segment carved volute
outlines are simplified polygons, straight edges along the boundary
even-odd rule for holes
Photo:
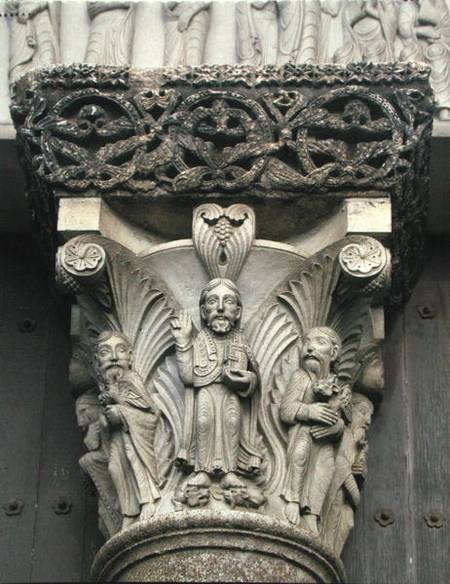
[[[107,541],[94,562],[92,574],[97,581],[156,580],[326,582],[345,582],[340,555],[353,524],[370,464],[369,430],[384,384],[381,351],[384,334],[384,307],[394,308],[407,298],[421,267],[432,111],[427,68],[410,64],[323,66],[297,64],[288,57],[278,66],[262,66],[271,46],[267,31],[256,63],[245,37],[250,18],[256,35],[261,34],[261,10],[253,3],[241,3],[237,12],[243,65],[183,67],[202,52],[210,17],[210,2],[194,2],[188,19],[183,2],[167,2],[167,28],[174,31],[167,58],[179,68],[147,70],[89,65],[43,69],[27,74],[16,85],[13,113],[28,179],[36,232],[51,265],[55,254],[57,287],[70,295],[74,346],[70,380],[76,396],[76,411],[86,450],[79,464],[98,497],[99,525]],[[127,18],[130,2],[114,9],[116,20]],[[298,55],[302,64],[317,47],[303,45]],[[286,29],[282,46],[287,56],[292,54]],[[303,26],[314,26],[313,3]],[[103,14],[92,11],[92,28]]]

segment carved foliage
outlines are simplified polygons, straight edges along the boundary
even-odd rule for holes
[[[201,258],[210,277],[214,278],[218,277],[236,280],[248,254],[254,238],[255,226],[255,216],[253,210],[246,205],[236,204],[224,209],[218,204],[203,204],[194,210],[192,231],[194,244],[197,252]]]
[[[92,187],[105,191],[120,188],[132,191],[205,192],[217,190],[227,192],[245,189],[311,190],[318,191],[346,188],[367,188],[390,189],[401,182],[402,177],[412,166],[409,152],[417,148],[419,135],[425,128],[416,124],[413,130],[401,117],[401,107],[390,90],[376,88],[376,82],[389,82],[390,68],[373,67],[373,76],[355,66],[345,72],[354,83],[339,88],[345,77],[344,72],[331,76],[325,67],[310,70],[321,95],[312,99],[308,90],[307,67],[268,67],[255,71],[260,87],[245,90],[245,67],[201,68],[191,70],[190,83],[217,84],[206,91],[186,90],[183,74],[156,75],[160,88],[144,91],[131,89],[112,94],[89,81],[90,69],[85,74],[86,85],[95,87],[74,91],[59,100],[45,90],[50,78],[41,72],[38,95],[25,97],[15,107],[16,124],[22,126],[21,139],[33,142],[40,151],[34,157],[38,172],[44,180],[73,191],[83,191]],[[428,91],[424,87],[415,90],[416,111],[427,109]],[[404,84],[407,71],[399,69],[395,79]],[[265,90],[263,86],[273,84],[279,74],[281,87]],[[370,89],[359,87],[362,79],[375,86]],[[221,82],[221,77],[229,68],[230,76]],[[29,112],[24,121],[19,120],[25,111]],[[337,88],[327,89],[333,83]]]

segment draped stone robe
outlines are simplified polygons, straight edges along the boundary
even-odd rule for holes
[[[89,423],[86,429],[84,443],[88,451],[79,458],[79,464],[84,473],[90,478],[98,494],[99,522],[99,529],[107,539],[120,530],[122,519],[116,490],[108,469],[109,449],[108,445],[109,439],[106,420],[101,412],[100,402],[90,405],[89,416]]]
[[[352,467],[359,456],[366,464],[365,453],[359,448],[351,428],[347,427],[344,431],[343,437],[338,450],[336,460],[336,469],[324,507],[322,531],[325,543],[334,549],[339,556],[354,524],[354,510],[358,504],[359,498],[359,486],[356,480]]]
[[[258,473],[262,457],[257,445],[257,408],[259,379],[257,365],[241,332],[236,330],[223,337],[214,334],[204,328],[197,336],[194,342],[190,342],[186,347],[177,347],[177,361],[181,377],[186,385],[183,445],[177,459],[181,464],[191,469],[219,475],[237,470],[249,474]],[[234,369],[252,371],[257,375],[247,388],[240,391],[229,389],[222,380],[224,366]]]
[[[119,383],[121,398],[121,403],[117,405],[121,421],[121,426],[112,428],[109,446],[109,464],[108,468],[116,488],[122,515],[133,517],[139,515],[143,504],[154,502],[160,498],[158,469],[154,449],[154,442],[158,418],[148,397],[139,376],[133,372],[128,372]]]
[[[24,2],[12,1],[6,3],[5,9],[15,14],[17,12],[28,16],[20,19],[15,15],[10,21],[10,43],[9,80],[11,85],[28,71],[34,68],[48,66],[56,63],[59,58],[59,52],[57,38],[57,12],[55,8],[56,3],[52,2],[28,0]]]
[[[165,65],[172,67],[190,65],[194,66],[199,65],[203,62],[204,50],[209,26],[210,18],[209,12],[210,2],[202,1],[196,2],[168,2],[164,4],[166,18],[165,23]],[[179,30],[179,20],[183,13],[188,13],[192,15],[185,30]]]
[[[129,65],[131,60],[131,49],[134,21],[134,12],[130,1],[97,1],[88,3],[89,14],[91,18],[91,23],[85,59],[88,64],[124,66]]]
[[[310,430],[313,425],[317,426],[319,422],[309,421],[308,405],[317,402],[312,389],[314,381],[305,370],[301,369],[293,374],[282,400],[280,411],[281,418],[286,424],[291,425],[288,436],[287,461],[287,470],[282,492],[283,498],[288,502],[295,502],[299,504],[302,511],[320,516],[335,470],[335,446],[331,438],[317,441],[312,437]]]

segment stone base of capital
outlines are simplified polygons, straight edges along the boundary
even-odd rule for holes
[[[212,582],[259,582],[344,583],[344,571],[342,563],[325,547],[306,532],[257,513],[235,512],[188,511],[164,515],[136,525],[111,538],[98,552],[92,568],[92,580],[127,582],[131,581]]]

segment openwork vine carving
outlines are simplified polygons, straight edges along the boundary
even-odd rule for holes
[[[55,72],[40,72],[33,93],[18,98],[14,110],[23,140],[38,146],[40,152],[33,157],[40,176],[46,181],[72,191],[83,191],[93,187],[105,192],[120,188],[135,192],[163,191],[170,193],[275,189],[290,192],[304,189],[322,192],[330,190],[368,188],[385,190],[396,186],[412,166],[410,151],[417,148],[420,132],[425,132],[411,116],[416,117],[410,109],[408,124],[402,118],[402,104],[386,86],[391,76],[405,84],[406,70],[384,67],[353,67],[332,76],[325,68],[311,70],[315,75],[308,80],[309,68],[287,66],[283,68],[267,67],[256,71],[257,75],[266,77],[266,84],[260,83],[248,90],[242,78],[245,68],[230,68],[238,78],[225,78],[226,68],[201,67],[188,73],[218,86],[199,91],[185,87],[185,78],[179,70],[159,76],[159,88],[144,92],[120,87],[112,94],[101,81],[95,84],[90,80],[91,68],[68,68],[69,78],[84,79],[87,88],[73,91],[61,98],[61,92],[47,93]],[[416,113],[428,108],[429,94],[424,86],[415,90]],[[265,89],[277,80],[279,74],[282,88]],[[313,98],[308,88],[311,82],[320,96]],[[414,68],[417,78],[426,75],[420,68]],[[363,88],[359,85],[364,79],[371,88]],[[349,80],[347,86],[334,88],[345,80]],[[111,71],[111,79],[118,75],[115,69]]]

